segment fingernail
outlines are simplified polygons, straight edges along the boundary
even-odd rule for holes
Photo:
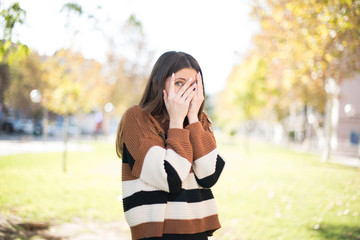
[[[172,73],[172,77],[176,76],[174,75],[176,74]]]
[[[198,80],[195,81],[197,85],[198,81]]]
[[[194,92],[196,88],[193,88],[193,90]]]
[[[187,81],[189,82],[193,79],[191,78]]]

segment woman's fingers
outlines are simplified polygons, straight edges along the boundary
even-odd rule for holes
[[[194,99],[192,98],[196,95],[196,91],[194,90],[190,92],[190,93],[185,100],[186,105],[187,104],[191,104],[189,103]]]
[[[195,80],[189,79],[180,90],[176,94],[174,91],[174,79],[172,76],[170,83],[171,86],[168,91],[163,90],[165,106],[169,115],[170,121],[169,127],[172,128],[176,127],[177,128],[182,128],[182,124],[189,110],[189,105],[196,93],[196,87]],[[193,83],[193,85],[190,84]]]
[[[167,94],[171,95],[175,94],[174,86],[175,82],[175,75],[173,72],[172,75],[170,79],[169,93]]]
[[[198,72],[197,77],[198,91],[197,91],[200,96],[204,95],[203,94],[203,85],[202,78],[200,72]]]
[[[188,90],[189,86],[196,80],[191,78],[180,88],[180,89],[177,94],[177,97],[180,98],[182,97],[184,93]]]
[[[195,94],[196,93],[195,89],[196,91],[196,86],[195,81],[186,91],[181,97],[181,99],[183,99],[185,101],[189,98],[190,94],[194,94],[193,93]]]

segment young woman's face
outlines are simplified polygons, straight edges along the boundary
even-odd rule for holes
[[[186,82],[187,82],[191,77],[193,80],[196,79],[197,74],[196,70],[189,68],[184,68],[175,73],[175,77],[174,86],[175,93],[177,93]],[[167,78],[165,84],[165,89],[168,94],[169,92],[170,82],[171,76]]]

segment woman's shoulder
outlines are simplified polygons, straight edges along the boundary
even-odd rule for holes
[[[141,116],[148,116],[148,113],[142,108],[138,105],[134,105],[130,107],[124,112],[123,117],[125,117],[127,119],[131,118],[129,119],[137,118]]]
[[[149,125],[149,123],[153,123],[153,117],[146,111],[141,107],[139,105],[135,105],[131,107],[130,107],[124,112],[123,116],[125,123],[125,125],[134,125],[132,124],[139,125]]]
[[[164,132],[152,115],[145,110],[141,106],[135,105],[126,110],[122,117],[123,122],[124,136],[131,136],[131,138],[138,137],[140,138],[145,136],[150,137],[160,137],[164,135]]]
[[[138,114],[144,111],[139,105],[134,105],[130,107],[125,111],[124,115],[129,114]]]

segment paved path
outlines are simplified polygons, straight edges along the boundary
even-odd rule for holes
[[[89,221],[84,221],[81,219],[74,219],[73,221],[50,227],[47,232],[51,235],[55,237],[60,237],[60,239],[75,240],[102,240],[106,239],[113,240],[130,239],[131,234],[128,226],[125,221],[103,222],[95,220]]]
[[[352,148],[350,152],[349,148],[343,151],[339,150],[333,151],[331,152],[331,156],[329,162],[351,167],[358,168],[360,169],[360,159],[357,155],[356,149]],[[305,153],[309,153],[317,155],[318,155],[320,159],[322,155],[322,153],[320,149],[313,149],[311,150],[301,146],[293,144],[289,146],[289,150],[290,149],[296,152]]]
[[[330,161],[330,162],[340,164],[351,167],[359,168],[360,170],[360,158],[359,158],[355,156],[334,156]]]
[[[50,152],[62,152],[64,149],[64,143],[60,141],[50,141],[46,142],[40,141],[16,141],[0,140],[0,156],[15,154],[27,153]],[[69,142],[67,147],[68,151],[92,151],[92,147],[86,144],[82,143],[73,142]]]
[[[123,221],[104,222],[96,220],[86,221],[82,219],[73,219],[72,221],[60,224],[50,225],[49,223],[31,222],[22,222],[21,217],[15,216],[5,217],[0,214],[0,240],[26,239],[47,240],[121,240],[130,239],[131,234],[128,226],[124,219],[120,219]]]

